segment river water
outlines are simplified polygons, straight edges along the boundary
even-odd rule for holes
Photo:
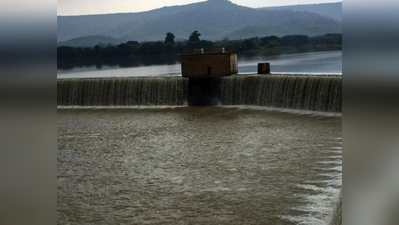
[[[181,66],[179,56],[154,56],[150,57],[144,57],[102,62],[93,61],[91,62],[58,62],[57,79],[68,78],[112,77],[138,77],[161,76],[177,76],[181,75]],[[295,53],[272,55],[246,55],[240,54],[238,57],[238,73],[257,73],[257,64],[261,62],[271,62],[271,73],[286,73],[325,74],[342,74],[342,51],[328,51],[324,52],[317,52]]]
[[[329,223],[342,186],[342,119],[339,115],[318,113],[281,112],[258,108],[241,107],[167,107],[137,108],[58,108],[57,141],[57,216],[58,224],[209,224],[314,224],[320,225]]]

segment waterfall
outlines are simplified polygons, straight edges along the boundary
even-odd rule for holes
[[[117,106],[140,105],[184,105],[192,99],[211,98],[208,100],[199,102],[217,102],[222,105],[252,105],[320,111],[337,112],[342,112],[342,76],[316,76],[294,75],[238,75],[229,77],[200,79],[193,79],[189,81],[185,78],[177,77],[142,78],[69,79],[57,81],[57,105],[78,106]]]
[[[342,112],[342,76],[305,76],[283,75],[272,75],[270,76],[234,76],[221,79],[215,82],[219,82],[219,90],[216,95],[221,105],[251,105],[266,106],[282,108],[300,109],[309,110],[335,112]]]
[[[57,105],[76,106],[118,106],[141,105],[182,105],[186,104],[187,94],[187,81],[188,80],[176,77],[167,78],[163,77],[161,78],[127,78],[83,79],[57,80]]]

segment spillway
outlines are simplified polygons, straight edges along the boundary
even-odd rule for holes
[[[98,78],[92,79],[79,79],[57,80],[57,105],[68,106],[118,106],[141,105],[182,105],[186,104],[187,94],[187,81],[188,80],[176,77],[170,78],[106,78],[102,79]]]
[[[216,78],[192,79],[177,77],[139,78],[104,78],[82,79],[67,79],[57,80],[57,106],[142,106],[155,105],[194,105],[198,102],[213,105],[250,105],[331,112],[342,112],[342,76],[317,76],[295,75],[237,75],[228,77]]]

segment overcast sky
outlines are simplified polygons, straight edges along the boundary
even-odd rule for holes
[[[58,0],[57,13],[59,15],[75,15],[98,14],[126,12],[135,12],[146,11],[164,6],[181,5],[204,1],[205,0],[135,0]],[[306,4],[313,3],[336,2],[341,0],[230,0],[234,3],[245,6],[254,7],[277,6],[285,5]]]

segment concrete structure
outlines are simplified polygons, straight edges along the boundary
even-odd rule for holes
[[[233,74],[237,74],[238,70],[237,61],[237,54],[233,53],[224,53],[224,48],[220,48],[215,51],[220,53],[212,54],[203,54],[203,49],[195,50],[197,54],[187,55],[181,55],[181,61],[182,75],[183,77],[192,78],[215,77],[229,76]]]
[[[270,63],[258,63],[258,74],[270,74]]]
[[[215,48],[214,54],[215,53],[220,54],[221,53],[225,53],[225,48],[223,47],[218,47],[220,48]]]
[[[204,49],[195,49],[194,52],[194,54],[204,54]]]

